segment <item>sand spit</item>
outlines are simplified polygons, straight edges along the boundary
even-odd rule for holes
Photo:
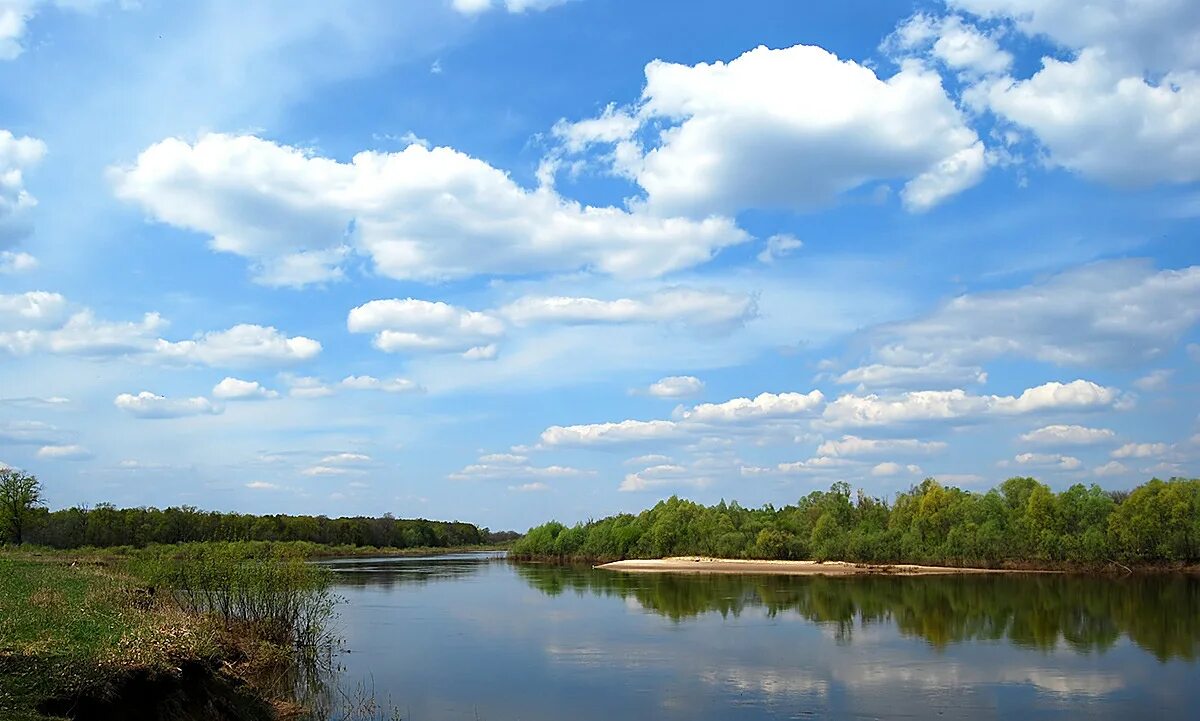
[[[632,559],[603,564],[595,568],[629,572],[663,572],[796,575],[933,575],[1001,573],[1052,573],[1055,571],[1026,571],[1007,569],[994,569],[928,566],[908,564],[859,564],[837,561],[740,560],[690,556],[659,559]]]

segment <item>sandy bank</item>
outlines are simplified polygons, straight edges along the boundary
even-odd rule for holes
[[[619,561],[600,565],[595,568],[632,572],[672,572],[801,575],[917,575],[1007,573],[1026,572],[1003,569],[965,568],[913,565],[909,564],[858,564],[836,561],[821,562],[809,561],[755,560],[724,559],[692,556],[657,559],[635,559]]]

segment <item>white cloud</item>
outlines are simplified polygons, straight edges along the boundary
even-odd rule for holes
[[[19,294],[8,295],[0,294],[0,329],[9,328],[27,329],[59,325],[66,316],[69,306],[65,297],[60,294],[42,291],[32,291]]]
[[[832,456],[845,457],[897,453],[936,453],[946,449],[947,444],[939,441],[922,441],[914,439],[867,439],[852,435],[843,435],[840,439],[825,441],[818,446],[816,453],[820,456]]]
[[[1133,382],[1134,386],[1143,391],[1149,392],[1160,391],[1165,389],[1171,376],[1175,371],[1171,369],[1156,369],[1137,379]]]
[[[528,461],[528,457],[523,455],[507,453],[482,454],[479,459],[480,463],[489,464],[523,464]]]
[[[770,264],[790,255],[795,251],[803,247],[802,241],[790,234],[774,234],[767,239],[764,249],[756,256],[759,261],[766,264]]]
[[[0,128],[0,242],[12,237],[18,237],[26,234],[29,230],[22,225],[22,215],[36,204],[36,200],[24,187],[23,172],[40,162],[46,153],[46,144],[39,139],[28,137],[16,137],[9,131]],[[4,58],[5,10],[0,4],[0,59]]]
[[[352,250],[371,256],[377,273],[394,279],[439,280],[477,275],[591,269],[622,276],[650,277],[707,262],[719,249],[750,238],[727,218],[711,217],[696,221],[628,211],[614,207],[587,207],[562,197],[547,185],[530,191],[519,186],[505,172],[451,148],[427,148],[415,143],[396,153],[364,151],[345,163],[251,136],[207,134],[192,144],[172,137],[144,149],[133,165],[110,170],[118,197],[137,204],[159,221],[209,235],[211,248],[250,259],[257,281],[271,285],[303,285],[341,278],[343,264]]]
[[[392,393],[398,393],[413,392],[421,390],[418,384],[410,380],[398,377],[385,380],[368,375],[350,375],[340,381],[339,385],[345,388],[356,390],[377,390]]]
[[[910,365],[870,364],[851,369],[837,377],[836,382],[843,385],[856,384],[863,388],[889,389],[936,385],[946,385],[955,386],[968,383],[985,384],[989,375],[979,366],[957,365],[942,359],[936,359],[929,363],[921,365]]]
[[[820,47],[798,45],[783,49],[756,48],[729,62],[702,63],[690,66],[655,60],[645,67],[646,84],[635,114],[642,128],[657,136],[657,144],[644,152],[632,135],[615,143],[614,170],[635,180],[646,192],[646,205],[658,212],[694,214],[699,217],[751,208],[813,208],[831,202],[844,192],[880,181],[904,180],[901,197],[909,210],[922,211],[979,182],[986,167],[983,145],[943,88],[938,73],[916,62],[905,62],[898,73],[884,81],[864,65],[840,59]]]
[[[1018,464],[1025,465],[1054,466],[1062,470],[1074,470],[1080,468],[1082,463],[1079,459],[1071,456],[1053,454],[1031,453],[1027,452],[1016,455],[1014,459]]]
[[[809,414],[824,402],[824,395],[819,391],[815,390],[806,394],[791,392],[777,394],[766,392],[760,394],[753,399],[745,398],[735,398],[722,403],[707,403],[698,405],[682,413],[682,420],[699,423],[734,423],[761,419],[790,417]]]
[[[156,353],[164,359],[222,367],[244,366],[300,362],[311,359],[320,353],[322,346],[318,341],[302,336],[289,337],[272,327],[249,324],[238,324],[227,330],[204,333],[191,340],[173,342],[161,340],[156,345]]]
[[[309,399],[327,397],[334,394],[334,390],[318,378],[309,376],[299,376],[283,375],[284,380],[289,384],[289,393],[290,397]]]
[[[669,376],[660,379],[648,387],[646,392],[653,396],[663,398],[674,398],[698,395],[705,387],[704,382],[693,376]]]
[[[226,377],[214,386],[212,393],[213,397],[225,400],[260,400],[277,398],[279,393],[264,387],[256,381],[248,381],[230,377]]]
[[[1120,397],[1115,389],[1103,387],[1086,380],[1076,380],[1069,383],[1051,382],[1025,390],[1020,396],[970,395],[960,389],[945,391],[915,391],[889,397],[872,394],[864,396],[844,395],[827,405],[822,418],[831,426],[873,426],[916,421],[962,419],[991,415],[1016,415],[1040,411],[1073,410],[1114,406]]]
[[[951,15],[943,18],[936,18],[923,14],[919,14],[906,21],[885,43],[885,47],[905,53],[919,50],[927,53],[953,70],[963,72],[969,75],[986,75],[1003,73],[1011,67],[1013,60],[1012,54],[1001,49],[995,38],[972,25],[965,23],[961,17]]]
[[[514,464],[506,461],[496,464],[484,462],[482,457],[481,462],[469,465],[447,477],[452,480],[478,480],[524,478],[528,477],[539,478],[569,478],[592,475],[592,472],[571,467],[556,465],[541,467],[524,464]]]
[[[1144,458],[1160,456],[1164,454],[1169,449],[1166,443],[1127,443],[1111,452],[1111,456],[1116,459],[1133,458]]]
[[[870,472],[872,476],[879,477],[888,477],[906,473],[910,475],[919,475],[923,472],[919,466],[912,464],[904,465],[894,462],[883,462],[873,466]]]
[[[660,454],[647,454],[628,459],[623,463],[627,465],[640,465],[644,466],[670,464],[672,463],[672,459],[668,456]]]
[[[331,455],[322,458],[318,463],[327,465],[348,464],[365,463],[371,461],[371,457],[365,454],[349,452],[343,452]]]
[[[86,460],[92,458],[93,454],[81,445],[58,445],[44,446],[38,449],[36,454],[38,458],[52,460],[66,460],[73,461]]]
[[[151,419],[161,419],[200,415],[213,415],[221,413],[223,409],[203,397],[172,399],[146,391],[143,391],[135,395],[127,393],[119,394],[114,400],[116,407],[138,418]]]
[[[697,478],[687,467],[671,464],[666,464],[647,467],[640,471],[628,474],[624,478],[617,490],[621,492],[635,492],[646,491],[665,486],[680,487],[685,486],[702,487],[711,483],[708,479],[701,476]]]
[[[469,16],[475,16],[497,7],[502,7],[509,13],[516,14],[531,11],[543,11],[564,4],[568,0],[451,0],[451,5],[457,12]]]
[[[1000,78],[966,91],[969,104],[987,107],[1008,121],[1031,130],[1047,150],[1047,162],[1117,186],[1146,185],[1163,182],[1186,183],[1200,178],[1200,24],[1200,13],[1192,0],[1154,0],[1148,3],[1125,0],[1091,0],[1084,4],[1062,0],[950,0],[953,7],[988,18],[1010,21],[1020,33],[1041,36],[1067,50],[1067,59],[1043,57],[1041,69],[1028,79]]]
[[[985,105],[1009,121],[1030,129],[1047,149],[1049,163],[1116,186],[1145,186],[1161,183],[1188,183],[1200,179],[1200,74],[1194,71],[1168,73],[1155,84],[1144,79],[1142,72],[1115,65],[1102,49],[1086,48],[1074,60],[1043,59],[1043,69],[1025,81],[1006,78],[976,89],[972,102]]]
[[[618,422],[564,426],[552,426],[543,431],[540,438],[542,444],[549,446],[579,446],[602,445],[657,440],[678,436],[680,431],[677,423],[665,420],[640,421],[636,420],[626,420]]]
[[[405,299],[374,300],[352,309],[348,314],[347,327],[351,333],[375,332],[373,343],[376,348],[388,352],[450,352],[463,353],[475,351],[477,355],[487,356],[486,351],[493,341],[503,336],[505,329],[503,321],[490,314],[464,309],[441,302],[433,302],[409,298]]]
[[[324,465],[315,465],[305,468],[299,472],[303,475],[315,477],[324,476],[333,476],[350,474],[354,472],[350,469],[336,466]]]
[[[855,461],[843,458],[824,456],[820,456],[801,461],[779,463],[774,469],[757,469],[769,473],[778,472],[788,474],[822,472],[835,470],[855,465]]]
[[[961,295],[945,303],[923,318],[881,326],[870,332],[874,356],[896,365],[926,366],[933,361],[955,367],[1004,356],[1022,357],[1062,365],[1135,365],[1165,354],[1200,318],[1200,266],[1157,271],[1145,260],[1125,260],[1095,263],[1068,271],[1037,283],[1008,290]]]
[[[281,488],[276,484],[263,481],[252,481],[245,484],[245,488],[253,490],[277,490]]]
[[[0,251],[0,274],[14,274],[31,271],[38,266],[38,262],[35,257],[25,252],[9,251]]]
[[[549,486],[542,482],[531,482],[509,487],[507,488],[511,491],[523,493],[532,492],[541,492],[549,490]]]
[[[1093,473],[1098,476],[1104,476],[1123,475],[1128,473],[1129,469],[1124,465],[1117,461],[1110,461],[1093,469]]]
[[[1069,445],[1088,445],[1107,442],[1115,439],[1116,435],[1111,429],[1092,428],[1076,425],[1052,424],[1021,434],[1020,439],[1027,442],[1042,445],[1052,446]]]
[[[65,433],[55,426],[41,421],[2,421],[0,425],[0,442],[16,445],[64,445]]]
[[[605,300],[583,297],[549,297],[529,296],[521,298],[501,308],[497,313],[520,325],[545,322],[568,323],[622,323],[645,322],[680,323],[688,325],[717,327],[739,325],[757,315],[757,306],[753,296],[687,288],[671,288],[653,294],[644,299],[623,298],[615,300]]]
[[[1101,47],[1124,64],[1159,71],[1182,67],[1194,67],[1200,64],[1200,11],[1192,0],[1088,0],[1082,3],[1075,0],[947,0],[951,7],[986,18],[1009,20],[1026,35],[1042,35],[1065,47],[1078,50],[1087,47]]]

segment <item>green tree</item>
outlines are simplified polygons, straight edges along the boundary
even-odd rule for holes
[[[6,538],[18,545],[22,543],[30,519],[43,502],[41,486],[36,477],[12,468],[2,468],[0,472],[0,526]]]

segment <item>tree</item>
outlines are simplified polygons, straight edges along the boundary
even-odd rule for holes
[[[36,477],[12,468],[2,468],[0,472],[0,526],[6,537],[18,545],[22,543],[25,529],[35,510],[43,505],[41,486]]]

